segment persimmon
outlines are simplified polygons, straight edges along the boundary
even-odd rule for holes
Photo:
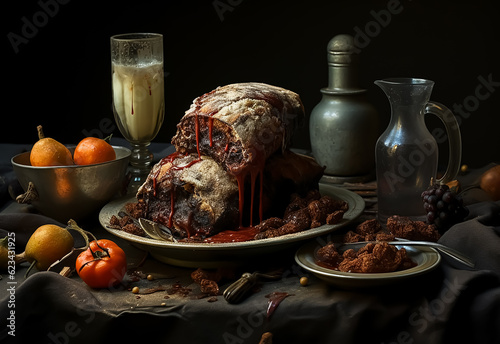
[[[34,144],[30,154],[30,162],[32,166],[63,166],[74,165],[71,153],[68,148],[61,143],[54,139],[49,137],[45,137],[41,124],[37,128],[39,140]]]
[[[500,200],[500,165],[495,165],[497,166],[492,167],[485,172],[481,177],[480,182],[480,187],[491,197],[494,202]]]
[[[101,163],[109,161],[116,159],[116,154],[113,148],[106,140],[94,137],[88,137],[81,140],[78,144],[74,152],[73,159],[76,165],[87,165]]]

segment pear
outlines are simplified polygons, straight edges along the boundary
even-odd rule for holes
[[[38,271],[46,270],[55,262],[61,259],[73,249],[74,243],[73,236],[68,231],[68,230],[59,226],[51,224],[39,226],[29,239],[26,245],[25,252],[26,260],[36,267]]]
[[[68,148],[53,138],[45,137],[41,125],[37,126],[39,140],[34,145],[30,154],[30,162],[32,166],[63,166],[74,165],[71,153]]]

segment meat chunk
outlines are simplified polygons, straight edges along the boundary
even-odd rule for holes
[[[404,248],[398,250],[395,246],[384,243],[370,243],[357,251],[349,250],[344,253],[342,262],[338,265],[338,269],[343,272],[366,273],[374,273],[391,272],[399,270],[403,268],[407,268],[414,265],[409,262],[409,259]]]
[[[369,234],[373,234],[382,230],[382,226],[380,224],[377,219],[371,219],[363,222],[356,227],[356,233],[363,235]]]
[[[342,259],[342,257],[336,249],[334,243],[330,243],[318,249],[315,256],[317,261],[321,263],[321,265],[325,265],[332,268],[336,268],[338,264]]]
[[[345,213],[345,211],[343,210],[337,210],[327,215],[326,222],[327,224],[331,225],[338,224],[342,220]]]
[[[273,229],[277,229],[283,225],[283,219],[282,219],[278,217],[272,217],[263,221],[254,227],[260,232],[263,232],[267,230]]]
[[[407,217],[395,215],[387,218],[387,228],[394,236],[411,240],[416,240],[431,241],[435,242],[441,237],[434,225],[429,225],[422,221],[414,221]]]

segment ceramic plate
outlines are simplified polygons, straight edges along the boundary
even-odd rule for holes
[[[176,243],[157,240],[138,236],[109,227],[109,222],[112,215],[116,215],[123,210],[125,204],[137,201],[134,197],[114,200],[102,208],[99,215],[100,224],[109,232],[132,243],[136,246],[150,252],[156,259],[174,265],[186,267],[217,267],[222,265],[239,264],[246,261],[253,260],[268,254],[293,247],[302,241],[335,231],[345,226],[354,220],[363,212],[365,205],[364,200],[354,192],[329,185],[320,184],[320,191],[322,195],[328,195],[335,199],[340,199],[346,201],[350,207],[339,224],[331,225],[325,225],[297,233],[285,235],[280,237],[241,242],[227,243]]]
[[[296,253],[295,260],[299,265],[319,278],[333,285],[341,287],[372,287],[384,285],[426,273],[434,269],[439,265],[441,258],[438,252],[434,248],[425,247],[405,246],[404,243],[395,246],[399,249],[403,246],[406,250],[408,255],[417,265],[412,268],[400,271],[385,273],[353,273],[338,271],[320,266],[315,261],[315,255],[317,250],[324,245],[324,241],[321,243],[315,239],[303,245]],[[349,247],[357,250],[357,247]],[[365,245],[363,243],[360,247]]]

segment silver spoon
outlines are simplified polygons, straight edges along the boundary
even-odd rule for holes
[[[465,265],[469,267],[474,268],[475,264],[472,259],[457,250],[441,244],[435,242],[421,241],[412,241],[404,239],[398,239],[398,241],[388,241],[387,243],[391,245],[408,246],[422,246],[431,247]],[[363,242],[343,243],[335,247],[338,249],[345,246],[352,246],[358,244],[364,245],[368,243],[377,243],[377,241],[365,241]]]
[[[167,227],[164,231],[160,226],[160,225],[153,221],[143,218],[139,218],[138,222],[143,230],[153,239],[166,241],[173,242],[177,242],[177,239],[173,236]]]

